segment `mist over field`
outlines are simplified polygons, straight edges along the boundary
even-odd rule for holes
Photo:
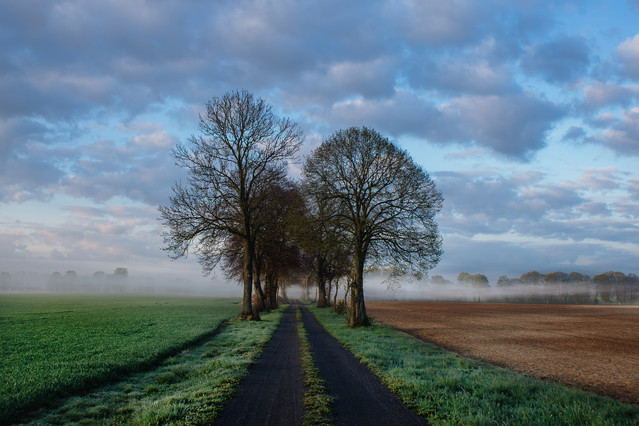
[[[241,287],[234,281],[225,279],[222,273],[218,276],[206,278],[196,274],[185,276],[162,276],[162,274],[141,274],[134,271],[119,277],[112,272],[97,271],[89,274],[77,273],[71,269],[67,271],[37,272],[18,271],[13,273],[1,272],[0,279],[0,292],[19,293],[110,294],[143,294],[200,296],[221,297],[241,297]]]
[[[450,280],[427,278],[420,280],[404,278],[396,282],[389,281],[383,274],[373,273],[368,275],[365,284],[367,300],[386,300],[409,301],[413,300],[434,301],[497,302],[571,304],[597,304],[602,303],[611,304],[634,304],[638,303],[639,285],[629,277],[636,277],[632,274],[628,275],[629,281],[616,284],[611,282],[603,284],[591,281],[561,282],[548,282],[540,281],[536,283],[519,282],[502,285],[493,282],[480,286]]]

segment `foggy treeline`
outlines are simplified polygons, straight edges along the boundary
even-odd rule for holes
[[[610,271],[591,276],[575,272],[567,273],[559,271],[543,274],[533,270],[514,279],[502,274],[492,286],[486,275],[463,272],[458,275],[455,283],[439,275],[434,275],[423,283],[405,283],[399,288],[391,291],[390,298],[403,299],[445,300],[475,302],[502,302],[525,303],[562,304],[639,304],[639,277],[632,273],[627,275],[622,272]],[[381,298],[381,294],[377,291],[376,296]]]
[[[164,281],[148,277],[132,278],[128,275],[128,268],[118,267],[110,274],[103,271],[97,271],[90,275],[82,275],[73,270],[68,270],[63,273],[56,271],[50,274],[34,272],[0,273],[0,292],[35,293],[95,294],[199,294],[203,292],[187,280],[178,278]]]

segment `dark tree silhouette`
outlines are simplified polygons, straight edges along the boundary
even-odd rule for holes
[[[344,251],[345,241],[338,223],[334,220],[337,214],[338,203],[334,200],[328,198],[316,191],[311,186],[303,185],[301,190],[304,192],[306,201],[304,214],[300,214],[296,222],[296,237],[301,247],[311,259],[313,276],[318,292],[317,307],[325,307],[329,305],[327,295],[326,282],[331,278],[331,270],[337,268],[330,263],[335,262],[338,256],[343,255]]]
[[[306,186],[315,197],[333,201],[338,204],[333,219],[347,240],[353,256],[351,296],[350,325],[354,327],[368,324],[364,300],[363,279],[364,267],[367,262],[393,270],[397,276],[411,271],[422,275],[438,262],[441,255],[441,241],[434,215],[441,209],[443,198],[426,172],[412,160],[409,154],[372,129],[364,127],[339,131],[321,144],[306,161],[303,173]]]
[[[188,171],[187,184],[176,183],[168,206],[160,206],[161,219],[168,230],[164,234],[165,248],[175,258],[187,255],[190,250],[197,254],[206,274],[210,273],[222,257],[225,240],[234,235],[242,240],[243,260],[243,300],[241,317],[247,319],[260,319],[253,312],[251,303],[256,239],[255,231],[260,209],[268,192],[263,189],[285,177],[287,163],[298,150],[301,143],[302,134],[296,124],[285,118],[278,118],[264,100],[256,98],[247,91],[236,91],[212,99],[207,105],[206,111],[199,119],[200,136],[191,137],[188,145],[178,145],[173,152],[177,164]]]

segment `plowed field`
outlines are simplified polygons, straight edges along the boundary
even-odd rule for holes
[[[527,375],[558,382],[639,405],[639,306],[587,306],[421,302],[386,302],[370,301],[366,304],[368,314],[378,321],[424,340],[471,358],[508,368]]]

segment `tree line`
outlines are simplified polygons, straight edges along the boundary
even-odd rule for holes
[[[209,101],[199,119],[199,134],[172,150],[176,163],[187,172],[186,180],[175,184],[168,204],[159,208],[164,231],[165,248],[174,259],[194,253],[198,258],[206,275],[221,267],[229,278],[237,278],[243,284],[242,319],[259,319],[259,310],[277,307],[277,294],[285,282],[301,282],[317,286],[318,306],[328,306],[332,286],[344,285],[350,297],[350,326],[367,325],[363,283],[365,269],[374,266],[390,269],[392,279],[407,274],[422,276],[438,262],[442,253],[440,236],[435,219],[444,199],[426,172],[414,162],[408,153],[371,128],[355,127],[338,131],[325,140],[304,161],[300,179],[295,180],[287,175],[287,168],[295,159],[304,138],[298,125],[287,118],[279,118],[267,103],[246,91],[233,91]]]
[[[609,271],[591,276],[577,272],[569,272],[557,271],[544,274],[534,270],[525,273],[518,277],[511,278],[506,275],[499,276],[494,289],[505,291],[494,293],[499,296],[493,296],[493,300],[529,303],[597,304],[628,304],[639,303],[639,276],[633,273],[626,274],[618,271]],[[475,288],[489,288],[489,282],[486,276],[482,274],[470,274],[462,271],[457,278],[458,285],[469,285]],[[439,284],[451,283],[439,275],[431,277],[431,282]]]

